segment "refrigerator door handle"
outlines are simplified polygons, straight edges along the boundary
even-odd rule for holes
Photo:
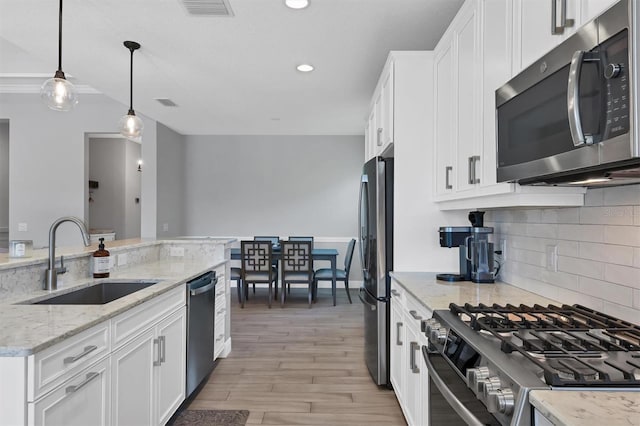
[[[359,238],[360,242],[359,247],[360,259],[363,270],[364,271],[368,270],[368,266],[366,263],[367,253],[369,251],[364,249],[368,248],[368,243],[365,248],[365,246],[368,231],[363,229],[363,215],[362,217],[363,209],[363,199],[365,191],[367,192],[366,196],[368,197],[368,193],[367,189],[368,183],[368,176],[363,175],[361,179],[360,191],[359,196]],[[366,219],[368,222],[368,217]]]

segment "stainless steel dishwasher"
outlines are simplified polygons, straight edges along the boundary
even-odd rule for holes
[[[192,280],[187,283],[187,348],[186,383],[186,398],[190,395],[210,373],[214,366],[214,318],[215,296],[215,286],[218,280],[215,271],[210,271]]]

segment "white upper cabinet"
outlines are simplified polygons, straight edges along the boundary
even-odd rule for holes
[[[365,152],[365,160],[378,156],[394,142],[394,60],[389,56],[379,80],[371,104],[366,133],[367,144]]]
[[[572,30],[565,30],[562,36],[549,38],[537,34],[543,16],[549,15],[546,19],[545,31],[551,32],[551,0],[467,0],[461,8],[435,49],[434,74],[435,141],[434,164],[435,197],[440,209],[447,210],[519,206],[571,206],[582,205],[585,188],[525,187],[512,183],[498,183],[496,177],[496,121],[495,91],[521,69],[522,61],[533,61],[563,39]],[[576,9],[577,0],[567,0],[567,14],[584,8]],[[562,2],[558,0],[558,20]],[[519,18],[526,15],[526,23]],[[526,46],[526,54],[520,48]]]
[[[514,74],[525,68],[572,34],[582,25],[594,18],[618,0],[513,0],[514,32],[514,53],[513,70]]]

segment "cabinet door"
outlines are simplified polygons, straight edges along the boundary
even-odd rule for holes
[[[405,361],[403,355],[405,342],[404,323],[404,319],[402,313],[402,308],[398,302],[393,298],[391,299],[390,342],[390,379],[397,397],[399,401],[402,401],[404,396],[404,385],[403,374],[404,370],[403,366]]]
[[[569,22],[562,29],[561,14],[563,0],[515,0],[514,5],[514,38],[516,42],[514,48],[514,74],[526,67],[549,51],[576,30],[578,24],[577,19],[577,4],[579,0],[566,0],[566,19],[573,20],[573,23]],[[556,12],[556,21],[552,21],[554,4]],[[559,27],[554,32],[551,27]]]
[[[581,23],[583,24],[591,20],[601,14],[603,11],[619,1],[620,0],[581,0]]]
[[[405,313],[406,328],[405,361],[405,375],[406,379],[405,392],[404,396],[406,408],[405,414],[409,425],[420,425],[424,424],[420,416],[421,412],[422,396],[420,390],[420,358],[421,360],[419,329],[419,321],[413,318],[407,313]]]
[[[455,136],[455,128],[456,124],[453,111],[454,100],[457,95],[457,89],[454,84],[453,42],[449,40],[443,40],[437,45],[434,62],[435,136],[435,163],[433,168],[435,173],[436,195],[443,195],[453,192],[454,175],[457,171],[453,167]]]
[[[111,359],[112,377],[112,424],[117,425],[129,425],[133,426],[154,424],[154,369],[159,357],[159,348],[157,342],[154,338],[154,330],[150,329],[134,339],[113,354]]]
[[[28,404],[29,416],[29,424],[47,426],[58,425],[63,426],[110,425],[109,415],[110,381],[109,361],[107,357],[84,370],[34,403]]]
[[[373,111],[374,115],[374,127],[375,131],[374,138],[374,156],[379,155],[381,152],[383,144],[382,136],[383,132],[382,122],[383,106],[382,92],[380,90],[376,95]]]
[[[480,158],[479,150],[481,133],[481,126],[479,118],[479,90],[481,86],[481,75],[478,65],[479,43],[477,1],[464,8],[456,18],[455,44],[456,83],[459,92],[456,100],[457,132],[457,152],[456,193],[472,190],[479,181],[476,170],[476,165]]]
[[[182,308],[161,322],[157,328],[157,337],[160,343],[161,365],[156,369],[157,409],[158,413],[157,424],[164,425],[181,404],[185,397],[186,376],[186,308]]]
[[[383,151],[389,144],[394,142],[394,62],[390,61],[385,75],[382,81],[381,89],[381,114],[380,121],[382,130],[381,137]]]

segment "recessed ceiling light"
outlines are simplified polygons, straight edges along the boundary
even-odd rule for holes
[[[309,0],[285,0],[285,5],[290,8],[295,9],[302,9],[308,7],[309,3]]]
[[[301,72],[310,72],[314,70],[314,68],[312,65],[308,64],[301,64],[296,67],[297,70]]]

